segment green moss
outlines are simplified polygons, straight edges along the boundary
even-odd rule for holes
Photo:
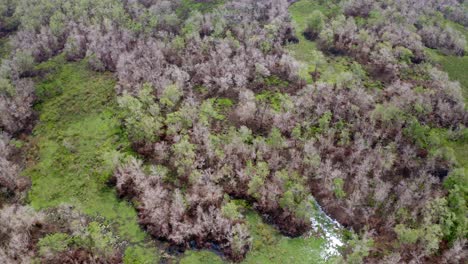
[[[40,111],[40,120],[33,132],[31,141],[37,144],[37,152],[33,153],[37,160],[36,164],[28,168],[24,173],[32,179],[32,187],[28,196],[31,205],[38,210],[57,206],[66,203],[74,206],[79,210],[92,217],[98,217],[113,228],[121,239],[134,243],[145,244],[146,235],[138,225],[135,209],[127,202],[118,199],[114,189],[106,184],[113,171],[116,160],[129,151],[129,143],[121,129],[117,104],[114,89],[115,81],[110,73],[99,74],[88,70],[84,62],[67,64],[60,57],[37,67],[41,70],[51,72],[43,80],[39,80],[38,91],[40,102],[35,108]]]
[[[181,259],[180,264],[204,264],[208,263],[213,264],[220,264],[224,263],[220,257],[213,252],[211,251],[205,250],[202,250],[198,251],[187,251],[183,258]]]

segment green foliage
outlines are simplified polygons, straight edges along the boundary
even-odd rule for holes
[[[88,226],[83,229],[76,230],[72,235],[61,233],[50,234],[43,238],[38,243],[40,255],[52,254],[65,251],[74,248],[83,248],[95,253],[96,254],[102,256],[107,256],[113,253],[117,240],[111,232],[106,230],[107,227],[97,222],[91,222]]]
[[[193,165],[195,157],[195,150],[196,146],[189,141],[189,137],[185,134],[179,141],[172,146],[173,155],[176,157],[175,166],[177,170],[179,176],[184,176],[189,171],[188,169]]]
[[[323,114],[323,116],[319,119],[318,124],[319,122],[319,127],[320,131],[324,132],[325,131],[329,128],[330,122],[332,119],[333,114],[329,111],[327,111],[327,112]]]
[[[346,195],[346,194],[343,189],[344,185],[344,180],[341,178],[337,178],[333,179],[333,190],[336,198],[341,199],[343,199]]]
[[[333,115],[330,111],[326,111],[314,124],[308,127],[306,127],[306,130],[304,134],[304,137],[308,139],[312,139],[318,134],[326,133],[330,131],[332,128],[334,132],[336,129],[341,130],[341,128],[332,126],[332,123]],[[343,127],[344,123],[337,122],[338,126],[342,125]]]
[[[156,259],[157,257],[154,252],[153,250],[139,246],[129,246],[125,251],[123,259],[123,263],[126,264],[155,264],[157,263]]]
[[[348,240],[348,245],[352,250],[352,252],[346,256],[347,263],[354,264],[358,264],[363,263],[363,259],[368,256],[370,251],[374,245],[374,242],[372,238],[365,234],[364,235],[360,237],[356,234],[352,233],[351,236],[350,240]]]
[[[79,235],[79,240],[78,244],[80,244],[84,247],[89,249],[92,252],[98,252],[103,255],[112,252],[113,247],[116,242],[116,239],[110,231],[105,230],[105,226],[104,226],[97,222],[91,222],[87,228],[85,232]]]
[[[280,198],[279,203],[282,208],[286,209],[295,214],[296,217],[301,218],[307,221],[310,216],[308,213],[310,210],[309,196],[302,178],[297,172],[291,172],[287,170],[281,170],[276,172],[275,177],[281,180],[283,187],[284,193],[282,197]]]
[[[158,25],[159,21],[159,17],[155,16],[149,9],[145,9],[137,16],[139,17],[135,20],[129,21],[127,25],[128,28],[132,31],[136,33],[150,34]]]
[[[16,8],[17,2],[17,0],[2,0],[0,3],[0,32],[6,33],[14,31],[17,29],[19,23],[16,17],[14,17],[14,13]]]
[[[13,96],[16,92],[15,87],[11,84],[10,80],[3,78],[0,77],[0,94],[5,94],[9,96]]]
[[[258,198],[258,191],[263,185],[270,172],[268,165],[268,163],[261,161],[263,162],[257,162],[255,166],[251,161],[248,161],[246,169],[246,174],[252,177],[248,185],[248,194],[254,196],[252,197]]]
[[[288,87],[289,83],[287,81],[283,80],[277,76],[276,75],[272,75],[268,77],[267,76],[264,80],[265,84],[266,85],[270,87],[279,87],[281,88]]]
[[[416,243],[418,239],[422,236],[422,230],[417,229],[409,228],[402,224],[398,224],[395,228],[395,231],[397,235],[400,242],[404,244],[412,244]]]
[[[464,169],[456,169],[451,172],[444,182],[444,186],[449,192],[446,202],[442,205],[449,207],[444,216],[441,220],[445,238],[450,242],[454,241],[458,238],[462,238],[468,236],[468,220],[466,216],[468,212],[468,176]]]
[[[179,87],[176,85],[168,85],[164,90],[160,98],[160,103],[164,106],[170,109],[174,108],[181,98],[183,94]]]
[[[314,10],[307,19],[305,33],[310,35],[309,36],[313,38],[317,37],[320,32],[321,32],[323,28],[325,23],[324,20],[324,16],[320,10]]]
[[[315,41],[311,41],[305,38],[304,34],[297,34],[298,43],[290,43],[287,47],[291,52],[295,59],[301,62],[299,73],[300,77],[307,81],[307,83],[312,83],[315,81],[320,81],[334,84],[339,82],[343,82],[343,77],[348,76],[355,73],[352,68],[353,61],[345,57],[333,57],[325,56],[322,52],[318,50]],[[311,14],[316,13],[316,18],[319,11],[323,14],[323,18],[335,16],[340,10],[339,6],[329,1],[322,1],[300,0],[290,6],[289,10],[293,20],[293,24],[296,32],[305,32],[308,25],[308,19],[312,17]],[[316,72],[320,73],[318,80],[313,80],[311,73]],[[367,85],[373,85],[377,86],[375,82],[369,81]],[[362,75],[356,75],[356,80],[360,79]],[[327,29],[321,30],[326,36]],[[341,74],[346,73],[345,76]]]
[[[285,140],[282,135],[280,130],[277,128],[273,128],[270,132],[270,133],[266,141],[269,146],[280,149],[284,147],[286,143]]]
[[[19,139],[14,139],[10,140],[9,144],[14,147],[18,149],[20,149],[27,144],[26,143],[26,142]]]
[[[212,11],[216,8],[222,5],[225,1],[226,0],[210,0],[206,1],[188,0],[183,0],[181,1],[181,5],[176,11],[177,15],[182,18],[187,18],[191,12],[196,12],[207,13]]]
[[[186,133],[188,128],[192,126],[192,121],[189,114],[190,112],[188,111],[192,111],[194,110],[187,107],[182,107],[178,111],[170,113],[166,115],[165,123],[167,127],[166,133],[170,135],[182,134]]]
[[[435,252],[439,249],[439,245],[442,238],[442,231],[440,225],[436,224],[431,224],[433,225],[426,225],[423,230],[423,235],[421,239],[422,239],[425,251],[430,253],[434,253]]]
[[[10,54],[11,46],[9,40],[9,38],[5,37],[1,38],[0,39],[0,61],[5,58]]]
[[[291,100],[290,96],[288,94],[284,94],[279,92],[274,92],[266,90],[255,95],[255,99],[259,102],[268,104],[272,109],[278,112],[282,111],[286,106],[286,110],[287,109],[287,105],[290,104]]]
[[[221,114],[219,110],[220,106],[215,99],[209,99],[204,101],[200,107],[200,111],[199,115],[200,121],[202,124],[207,125],[211,122],[217,120],[224,120],[225,116]],[[220,103],[225,103],[229,104],[228,101],[223,101]]]
[[[400,61],[407,63],[411,63],[411,60],[414,55],[413,55],[412,51],[404,47],[399,46],[397,47],[396,48],[396,52]]]
[[[423,227],[419,228],[409,228],[402,224],[398,224],[394,229],[398,236],[398,240],[404,245],[402,246],[407,245],[414,244],[419,241],[424,245],[424,250],[429,253],[433,253],[439,248],[439,244],[442,238],[442,230],[440,225],[427,223]]]
[[[229,202],[222,206],[222,213],[224,217],[234,220],[237,220],[241,218],[241,215],[239,211],[240,210],[239,206],[240,207],[236,201],[229,201]]]
[[[220,111],[225,111],[232,107],[234,104],[232,100],[227,98],[216,98],[215,102],[216,108]]]
[[[397,121],[403,121],[405,117],[404,113],[402,110],[395,106],[390,104],[383,105],[381,104],[377,104],[371,115],[374,120],[380,120],[384,122]]]
[[[124,95],[118,99],[118,102],[123,111],[123,116],[129,137],[133,141],[155,141],[160,133],[162,126],[159,107],[154,101],[155,97],[151,94],[152,90],[152,87],[146,84],[139,93],[138,97],[134,97],[128,94]]]
[[[55,36],[60,36],[64,33],[66,24],[69,18],[66,17],[66,15],[59,11],[56,11],[50,18],[50,20],[49,25],[52,32]]]
[[[33,56],[29,53],[23,52],[17,52],[14,58],[17,64],[18,69],[20,73],[20,74],[28,72],[32,72],[35,63],[34,60]]]
[[[416,118],[411,118],[407,126],[404,131],[405,135],[413,139],[418,146],[422,148],[428,149],[432,155],[443,158],[443,159],[454,162],[455,159],[453,151],[451,148],[445,146],[447,139],[447,132],[443,130],[430,128],[430,126],[421,124]]]
[[[55,233],[45,236],[43,239],[42,237],[38,243],[39,251],[40,255],[45,255],[49,253],[63,252],[64,251],[68,249],[73,240],[74,239],[67,234],[61,233]]]

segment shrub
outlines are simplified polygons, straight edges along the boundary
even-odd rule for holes
[[[345,197],[346,195],[346,194],[343,189],[344,183],[343,179],[339,178],[337,178],[333,180],[334,189],[334,193],[336,197],[336,198],[341,199]]]
[[[16,263],[19,261],[22,263],[27,263],[31,262],[34,255],[31,245],[32,241],[32,233],[34,229],[41,225],[44,217],[42,214],[34,212],[31,208],[18,205],[9,205],[4,207],[0,211],[0,236],[2,243],[0,243],[0,260],[4,263]]]
[[[134,97],[128,94],[124,95],[118,99],[119,106],[122,108],[124,117],[125,125],[127,126],[130,139],[134,141],[155,141],[161,133],[162,126],[162,122],[160,110],[157,104],[155,104],[155,99],[152,94],[152,86],[147,85],[139,93],[138,97]]]
[[[423,234],[423,230],[409,228],[402,224],[400,224],[395,227],[395,232],[397,233],[399,241],[404,244],[414,244],[421,238]]]
[[[325,22],[324,21],[324,16],[320,11],[316,10],[314,10],[310,16],[311,17],[307,18],[307,22],[306,27],[304,31],[304,35],[310,40],[315,40],[318,36],[324,27]]]

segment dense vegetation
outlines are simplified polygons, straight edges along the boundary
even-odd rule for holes
[[[462,263],[467,261],[468,215],[468,113],[465,103],[468,97],[467,64],[468,7],[463,1],[279,0],[175,0],[35,0],[4,1],[0,5],[1,68],[0,78],[0,263],[153,263],[160,261],[179,261],[179,252],[188,251],[181,263],[220,262],[214,251],[228,261],[254,263],[314,262],[381,263]],[[340,247],[341,256],[323,257],[316,251],[325,241],[314,227],[315,201],[342,226],[346,243]]]

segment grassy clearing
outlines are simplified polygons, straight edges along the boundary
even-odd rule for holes
[[[468,56],[461,57],[455,56],[441,56],[439,62],[441,65],[443,70],[447,72],[452,80],[456,80],[459,81],[462,87],[462,92],[466,103],[468,103]]]
[[[302,33],[305,30],[308,16],[315,10],[326,11],[323,7],[309,0],[302,0],[293,4],[289,9],[289,11],[293,20],[293,24],[296,32],[296,35],[300,42],[296,43],[290,44],[287,48],[296,59],[302,63],[300,73],[301,77],[306,79],[309,83],[312,81],[310,75],[308,74],[310,65],[314,65],[318,62],[323,61],[323,54],[318,50],[315,42],[307,40]]]
[[[320,73],[320,81],[334,84],[335,83],[339,82],[344,73],[348,73],[351,72],[350,65],[354,62],[350,58],[343,56],[327,56],[318,49],[315,41],[310,41],[302,34],[306,28],[307,24],[307,21],[312,13],[316,10],[320,11],[326,16],[334,12],[327,5],[326,3],[322,5],[314,0],[301,0],[290,6],[289,11],[291,15],[296,34],[299,41],[298,43],[292,43],[287,46],[287,48],[291,54],[300,64],[299,75],[309,83],[313,82],[312,78],[309,73],[314,72],[316,68]]]
[[[120,238],[139,248],[132,251],[133,255],[145,256],[146,261],[132,263],[155,263],[157,259],[155,248],[150,248],[146,242],[147,236],[137,223],[136,211],[128,202],[117,199],[115,189],[106,185],[113,170],[116,159],[130,148],[120,126],[114,91],[115,80],[110,73],[100,74],[88,70],[84,62],[66,64],[61,56],[38,66],[38,70],[50,72],[36,87],[40,103],[35,107],[40,113],[40,121],[34,130],[31,140],[33,147],[31,155],[37,159],[35,163],[23,173],[32,179],[32,187],[28,196],[31,205],[38,210],[57,206],[66,203],[112,227]],[[148,255],[153,259],[148,262]]]

